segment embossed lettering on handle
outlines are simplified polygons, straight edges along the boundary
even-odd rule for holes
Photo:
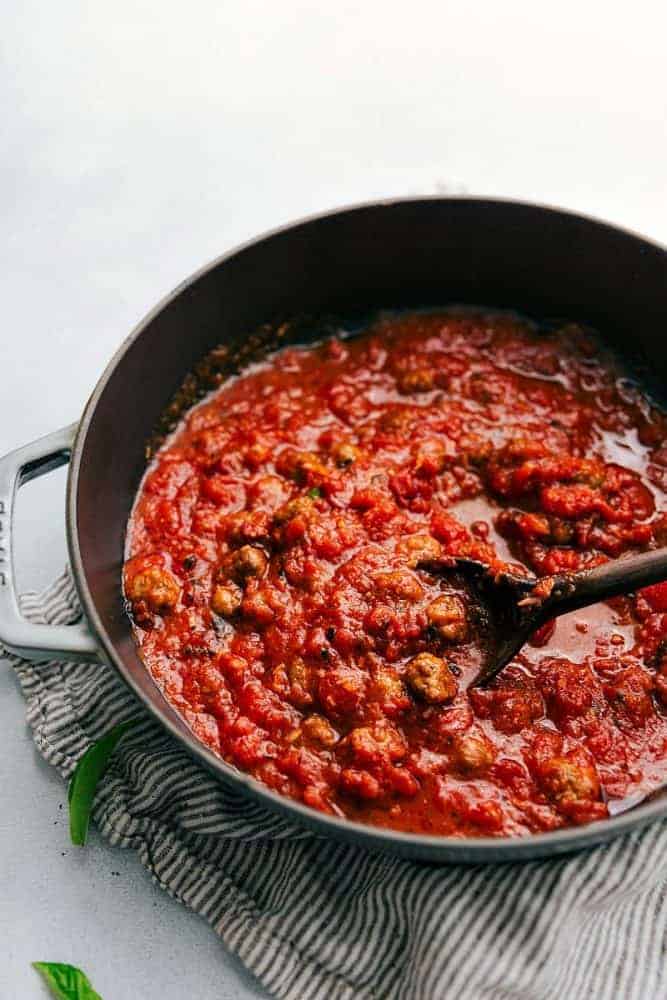
[[[8,579],[5,552],[5,517],[7,510],[7,505],[4,500],[0,500],[0,587],[4,587],[8,586]]]

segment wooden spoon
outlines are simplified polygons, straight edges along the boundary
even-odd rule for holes
[[[424,568],[440,572],[452,570],[461,575],[472,588],[479,600],[488,629],[489,638],[486,661],[470,686],[485,686],[503,670],[538,628],[553,618],[667,579],[667,546],[641,554],[619,558],[589,570],[534,579],[503,573],[495,575],[483,564],[474,560],[456,557],[424,564]]]

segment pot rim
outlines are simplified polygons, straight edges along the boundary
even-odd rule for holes
[[[97,404],[121,359],[149,325],[164,309],[202,277],[250,247],[294,229],[342,215],[373,209],[386,209],[424,202],[503,206],[537,211],[547,215],[581,221],[640,242],[648,249],[667,254],[667,246],[634,231],[588,215],[541,203],[494,197],[430,195],[410,198],[396,197],[360,202],[308,215],[270,229],[237,245],[201,266],[169,292],[137,323],[109,360],[84,408],[72,449],[66,491],[66,524],[68,547],[75,582],[85,616],[102,647],[103,658],[118,674],[152,716],[195,758],[224,782],[242,789],[273,812],[278,812],[317,832],[372,849],[389,851],[398,855],[446,861],[479,862],[509,861],[563,854],[610,839],[667,814],[667,796],[637,807],[620,816],[579,827],[567,827],[548,832],[517,837],[446,837],[400,831],[367,825],[319,812],[275,792],[214,754],[190,732],[184,732],[154,703],[147,699],[116,651],[99,616],[87,583],[77,529],[77,499],[82,456],[86,437],[95,415]]]

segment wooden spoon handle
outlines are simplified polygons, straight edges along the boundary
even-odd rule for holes
[[[515,609],[520,615],[519,620],[504,621],[500,630],[500,643],[492,651],[486,663],[472,682],[471,686],[486,686],[513,659],[534,631],[548,620],[616,596],[628,593],[651,584],[667,580],[667,546],[638,555],[617,559],[588,571],[557,576],[548,596],[541,601],[526,600],[525,581],[512,581],[514,587]],[[533,589],[540,588],[541,580]]]
[[[649,585],[667,580],[667,546],[626,558],[622,557],[588,571],[563,576],[558,578],[550,599],[545,604],[551,616],[557,616],[619,595],[628,593]]]

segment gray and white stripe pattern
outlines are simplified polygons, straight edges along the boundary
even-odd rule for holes
[[[164,890],[206,918],[227,946],[245,962],[271,995],[290,1000],[431,1000],[584,1000],[650,1000],[667,996],[664,952],[667,941],[667,823],[660,823],[587,853],[560,860],[491,867],[435,867],[375,855],[313,837],[218,784],[148,718],[124,738],[96,797],[94,818],[104,836],[115,845],[133,849]],[[27,701],[27,716],[39,752],[67,778],[87,746],[114,724],[138,714],[137,704],[111,671],[96,665],[65,663],[32,664],[10,657]],[[23,611],[34,620],[64,624],[80,614],[72,579],[67,573],[41,596],[26,595]]]

